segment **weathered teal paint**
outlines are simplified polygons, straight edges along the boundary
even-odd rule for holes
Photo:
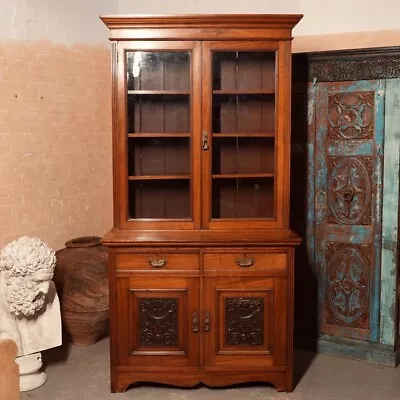
[[[380,335],[379,325],[380,323],[380,296],[381,274],[381,246],[382,234],[381,230],[382,218],[382,193],[383,173],[382,169],[383,161],[384,131],[385,121],[384,117],[385,103],[385,80],[378,80],[375,89],[375,132],[374,136],[375,146],[375,160],[373,172],[373,180],[375,183],[375,188],[373,198],[373,206],[376,210],[373,210],[373,244],[375,248],[375,274],[373,282],[373,286],[371,295],[372,299],[370,309],[371,323],[370,321],[371,333],[371,341],[379,341]]]
[[[308,261],[310,266],[314,266],[315,250],[315,234],[314,219],[315,207],[314,203],[315,199],[315,187],[314,183],[315,173],[315,112],[316,90],[317,90],[315,83],[310,83],[308,89],[308,105],[307,109],[308,113],[307,118],[308,129],[307,140],[308,144],[307,155],[308,159],[307,178],[307,188],[308,192],[307,203],[307,221],[308,221],[306,229],[307,237],[307,251]]]
[[[400,151],[400,79],[386,80],[385,122],[384,171],[384,176],[382,238],[381,277],[381,287],[380,300],[381,304],[380,327],[380,338],[382,343],[390,345],[394,345],[397,333],[396,320],[396,278],[397,271],[396,264],[398,248],[397,245],[398,237],[399,189],[399,177],[400,169],[399,165]]]
[[[340,230],[330,231],[326,233],[326,239],[328,242],[333,241],[346,241],[352,244],[358,244],[364,242],[371,243],[373,239],[373,235],[371,230],[369,227],[357,225],[347,225],[341,227]]]
[[[385,345],[378,343],[349,339],[335,338],[324,335],[322,335],[318,343],[318,351],[328,354],[332,354],[338,356],[360,360],[368,362],[376,363],[390,367],[395,367],[397,364],[397,355],[392,346]]]
[[[333,156],[355,156],[353,155],[362,156],[372,156],[375,146],[374,140],[354,140],[349,143],[344,143],[338,140],[339,141],[331,141],[328,147],[328,155]]]
[[[359,80],[361,81],[356,81],[352,83],[346,82],[337,83],[336,87],[341,91],[351,92],[375,90],[377,87],[375,86],[376,84],[381,87],[383,84],[384,86],[384,80],[369,81],[365,80]]]
[[[325,146],[327,135],[327,125],[318,123],[318,122],[326,118],[323,107],[319,106],[327,100],[327,88],[325,84],[317,84],[316,93],[316,99],[315,116],[316,120],[315,133],[315,174],[314,178],[315,184],[315,198],[314,206],[315,212],[312,221],[315,227],[315,262],[314,266],[316,274],[318,278],[318,324],[320,327],[324,320],[325,294],[326,291],[324,278],[326,274],[325,254],[321,249],[325,248],[325,237],[324,232],[327,207],[326,208],[327,196],[327,168]]]

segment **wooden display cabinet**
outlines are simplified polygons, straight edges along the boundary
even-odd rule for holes
[[[253,381],[268,381],[281,390],[292,391],[293,347],[293,275],[294,249],[301,239],[289,229],[290,101],[292,28],[301,19],[299,15],[210,15],[206,16],[161,16],[101,17],[111,31],[113,59],[113,143],[114,177],[114,228],[102,240],[109,247],[111,371],[111,391],[124,391],[132,382],[149,381],[185,386],[202,383],[217,386]]]

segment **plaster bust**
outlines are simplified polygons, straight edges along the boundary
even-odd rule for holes
[[[5,246],[0,254],[0,338],[11,338],[16,342],[18,349],[18,356],[16,360],[20,367],[20,390],[30,390],[43,384],[46,378],[43,372],[37,373],[42,364],[40,351],[61,345],[61,319],[59,302],[54,283],[51,281],[56,261],[55,252],[38,238],[21,237]]]

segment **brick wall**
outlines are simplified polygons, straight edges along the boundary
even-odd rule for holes
[[[112,225],[111,124],[110,52],[108,47],[100,45],[69,45],[56,44],[46,41],[31,41],[3,40],[0,44],[0,248],[12,240],[23,235],[38,236],[55,249],[61,248],[66,240],[81,235],[103,235]]]

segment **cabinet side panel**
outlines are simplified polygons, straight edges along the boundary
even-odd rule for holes
[[[276,130],[278,137],[278,142],[276,145],[276,166],[275,170],[276,182],[275,196],[276,200],[275,209],[276,217],[278,226],[282,228],[289,228],[289,209],[290,193],[290,149],[291,123],[290,124],[291,113],[291,42],[287,41],[282,41],[279,43],[277,76],[278,80],[278,97],[276,113]]]
[[[117,42],[112,42],[111,45],[112,68],[111,72],[112,82],[112,133],[113,141],[112,145],[113,151],[113,211],[114,227],[119,229],[120,221],[120,201],[119,187],[120,185],[119,180],[118,149],[119,122],[118,107],[118,62],[118,49]]]

